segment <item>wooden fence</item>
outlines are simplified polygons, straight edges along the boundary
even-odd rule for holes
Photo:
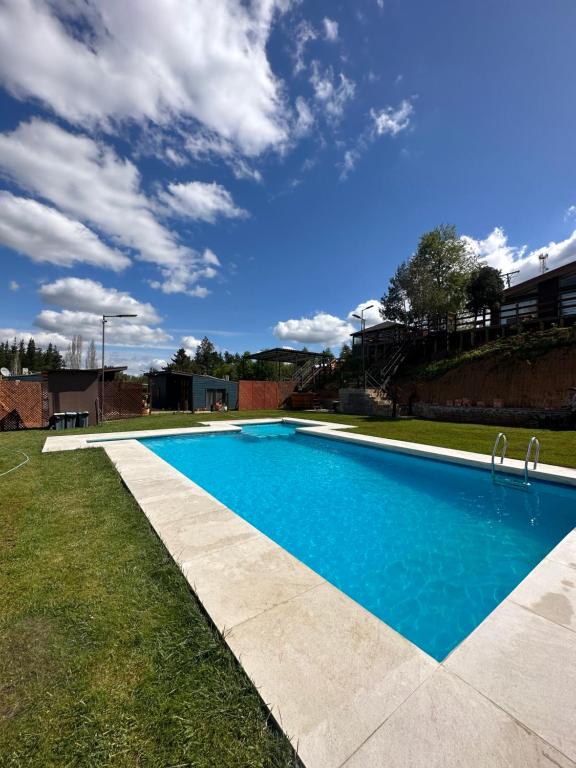
[[[142,384],[137,382],[115,381],[105,382],[104,400],[105,414],[106,420],[114,420],[140,416],[144,413],[143,389]]]
[[[242,380],[238,382],[239,387],[238,394],[238,406],[239,410],[243,410],[276,409],[282,406],[293,391],[295,387],[295,382],[289,381],[262,381]]]
[[[46,427],[48,423],[48,407],[47,388],[45,383],[14,380],[0,380],[0,431],[7,431],[21,429]]]

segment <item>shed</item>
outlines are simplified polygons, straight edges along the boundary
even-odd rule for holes
[[[152,409],[162,410],[183,411],[212,410],[217,402],[221,402],[231,410],[236,410],[238,406],[238,382],[210,376],[185,372],[163,371],[148,374],[150,395],[150,404]]]
[[[89,411],[89,424],[94,425],[98,423],[98,412],[100,392],[101,369],[61,369],[59,370],[47,371],[44,375],[48,384],[48,409],[50,417],[55,413],[69,411]],[[109,367],[104,370],[104,381],[109,382],[114,380],[117,374],[126,370],[126,366],[122,367]]]

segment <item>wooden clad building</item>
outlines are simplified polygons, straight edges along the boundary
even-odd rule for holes
[[[236,410],[238,406],[238,382],[231,381],[210,376],[192,373],[169,371],[148,374],[151,408],[155,410],[188,411],[211,411],[219,401],[230,410]]]

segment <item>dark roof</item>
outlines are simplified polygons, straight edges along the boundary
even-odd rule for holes
[[[166,375],[178,376],[191,378],[197,376],[209,379],[220,382],[228,382],[231,380],[213,376],[206,374],[201,374],[196,372],[176,371],[169,370],[165,371],[159,371],[149,372],[145,374],[147,377],[152,378],[159,376]]]
[[[505,299],[530,292],[534,289],[541,283],[548,280],[569,275],[576,274],[576,260],[569,263],[543,273],[505,289],[504,294]]]
[[[321,352],[312,352],[305,350],[298,350],[282,348],[273,348],[250,355],[250,359],[270,362],[287,363],[303,363],[309,360],[319,360],[326,356]]]
[[[101,368],[88,368],[74,369],[62,368],[47,371],[43,371],[43,375],[58,373],[59,374],[68,374],[73,375],[91,373],[100,374],[102,370]],[[104,373],[117,373],[125,371],[128,366],[112,366],[110,367],[104,367]]]
[[[393,328],[397,328],[404,327],[403,323],[399,323],[392,321],[383,321],[383,322],[366,328],[364,332],[366,333]],[[362,335],[363,331],[359,330],[351,334],[351,336],[358,336]]]

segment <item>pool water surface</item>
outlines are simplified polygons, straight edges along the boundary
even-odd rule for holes
[[[439,661],[462,641],[576,524],[574,488],[536,481],[528,491],[493,484],[488,471],[298,433],[291,424],[242,425],[242,432],[141,439],[142,443],[300,560]]]

